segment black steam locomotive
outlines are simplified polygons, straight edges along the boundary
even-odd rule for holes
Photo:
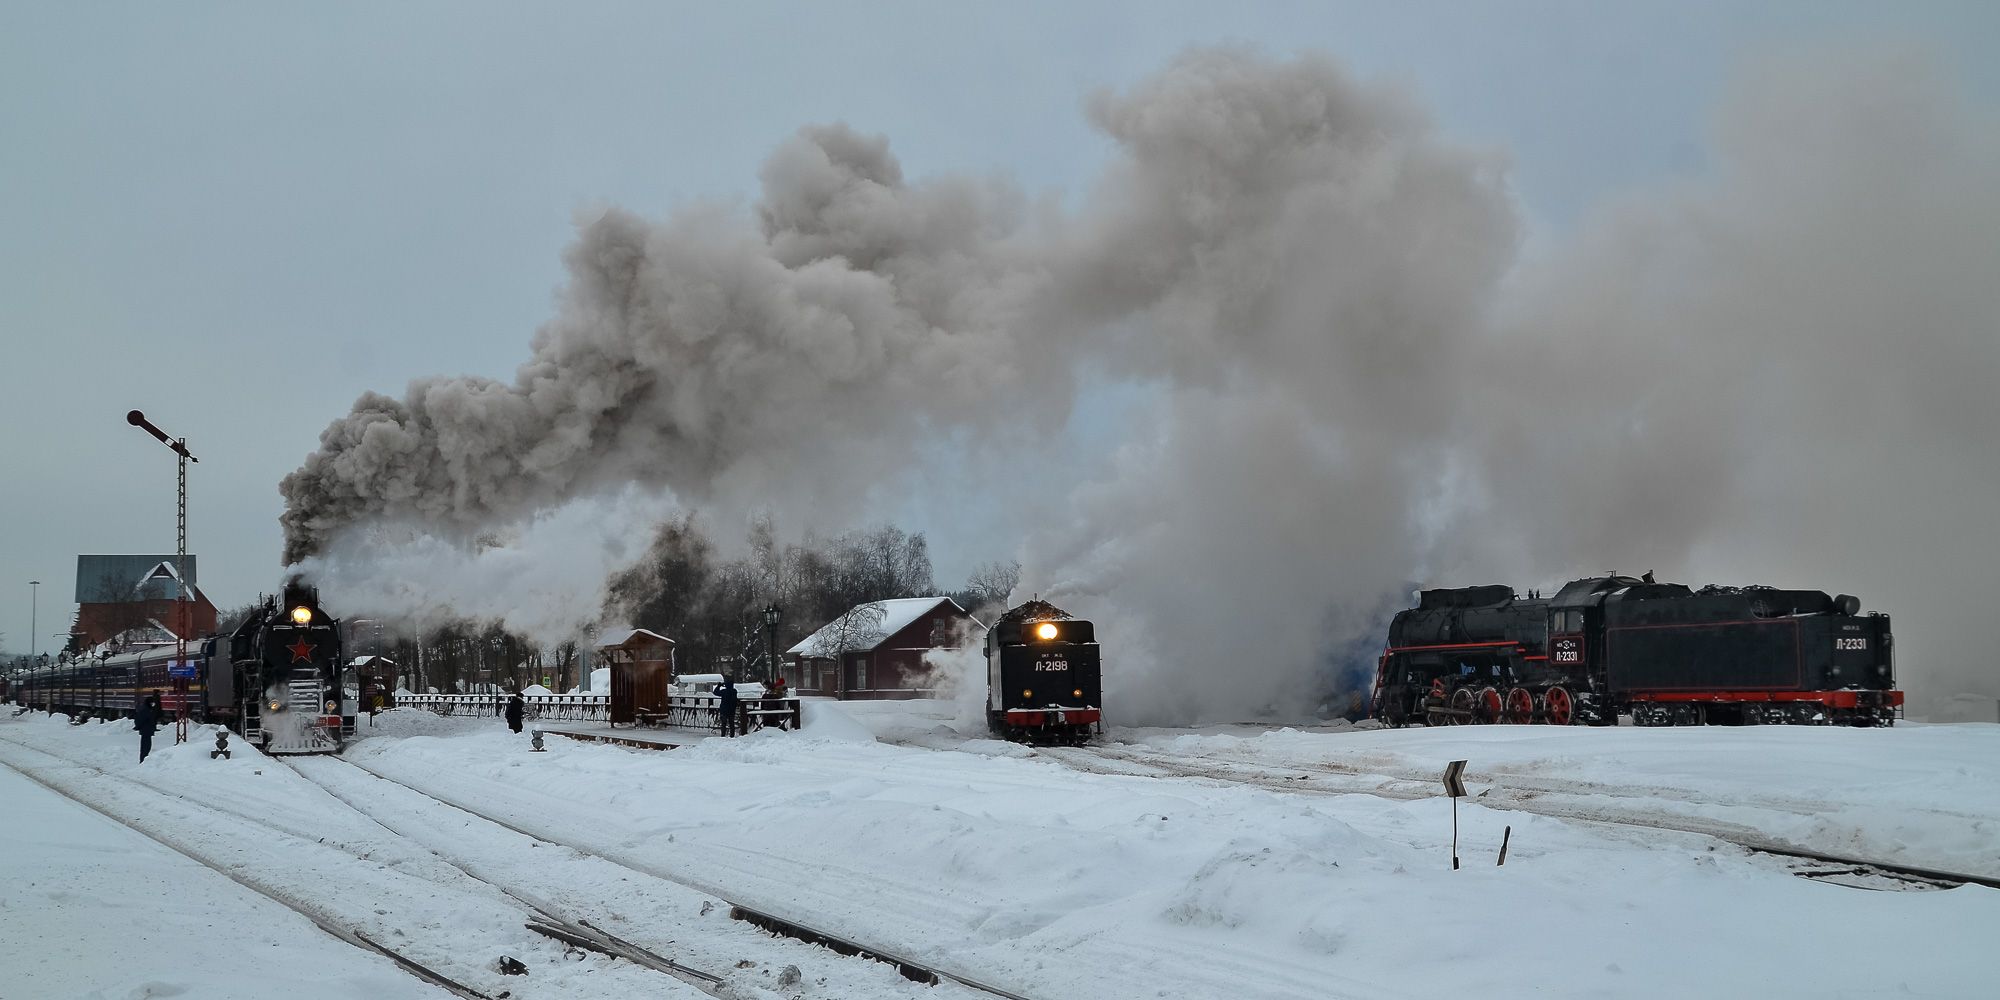
[[[1081,744],[1101,729],[1101,672],[1098,646],[1091,621],[1077,619],[1050,603],[1034,600],[1003,613],[986,635],[985,649],[989,678],[988,726],[995,735],[1015,742]]]
[[[1422,591],[1418,607],[1397,613],[1378,666],[1371,713],[1389,724],[1529,723],[1615,725],[1621,713],[1643,726],[1762,723],[1892,725],[1904,698],[1895,685],[1890,617],[1881,613],[1861,615],[1854,596],[1761,587],[1706,587],[1697,592],[1683,585],[1654,582],[1650,573],[1643,578],[1608,576],[1571,581],[1552,597],[1517,596],[1509,586],[1490,586]]]
[[[157,695],[170,718],[184,705],[192,721],[223,724],[271,754],[337,752],[353,734],[356,708],[343,692],[342,626],[320,606],[317,589],[293,582],[285,587],[281,598],[269,598],[231,633],[208,637],[191,646],[181,662],[172,644],[106,656],[83,656],[31,670],[17,678],[14,695],[20,704],[75,716],[107,718],[130,717],[146,696]]]

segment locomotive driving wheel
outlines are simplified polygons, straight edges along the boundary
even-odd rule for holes
[[[1474,695],[1470,688],[1459,688],[1452,693],[1449,704],[1452,714],[1448,717],[1451,725],[1464,725],[1473,721]]]
[[[1433,681],[1432,686],[1420,701],[1420,706],[1425,724],[1430,727],[1438,727],[1448,724],[1448,717],[1440,710],[1444,708],[1447,700],[1441,681]]]
[[[1516,687],[1508,690],[1505,701],[1504,721],[1510,724],[1527,724],[1532,721],[1535,707],[1533,695],[1527,688]]]
[[[1570,725],[1574,718],[1574,705],[1573,700],[1565,688],[1559,686],[1550,688],[1543,698],[1544,716],[1551,725]]]
[[[1492,724],[1499,721],[1503,712],[1503,699],[1499,691],[1494,686],[1487,686],[1476,694],[1476,704],[1475,721],[1482,724]]]

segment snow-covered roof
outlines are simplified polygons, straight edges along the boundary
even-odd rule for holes
[[[844,650],[851,652],[873,650],[884,641],[941,605],[948,604],[961,615],[968,614],[949,597],[926,597],[870,602],[860,605],[830,622],[788,650],[789,655],[830,656],[840,647],[843,627],[848,629]],[[879,612],[879,620],[872,620]]]
[[[596,639],[595,647],[600,649],[622,646],[636,637],[645,636],[673,645],[674,641],[662,635],[643,628],[609,630]]]

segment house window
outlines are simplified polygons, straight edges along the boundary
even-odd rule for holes
[[[869,664],[868,656],[859,656],[857,660],[857,689],[870,689]]]
[[[933,621],[931,629],[930,644],[931,648],[941,648],[947,646],[951,641],[951,622],[947,619],[941,617]]]

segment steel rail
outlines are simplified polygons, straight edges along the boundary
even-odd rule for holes
[[[469,806],[450,797],[422,789],[353,760],[342,762],[440,803],[535,840],[589,854],[619,866],[711,895],[731,908],[731,916],[770,931],[829,948],[839,953],[863,957],[895,966],[904,977],[929,984],[949,982],[974,991],[1009,1000],[1025,1000],[1029,998],[965,975],[914,959],[896,951],[815,927],[807,923],[739,903],[717,887],[683,875],[660,871],[647,864],[572,845]]]
[[[524,907],[541,920],[525,923],[526,928],[546,936],[628,961],[674,977],[711,994],[719,995],[723,977],[688,966],[602,929],[583,918],[572,919],[561,912],[553,904],[518,889],[503,885],[474,871],[466,864],[450,858],[390,824],[373,811],[358,804],[350,797],[335,790],[288,761],[285,766],[305,780],[391,834],[412,843],[468,877],[491,887]],[[374,772],[351,761],[333,757],[325,759],[337,761],[379,778]]]
[[[129,823],[111,812],[11,762],[0,760],[1,765],[63,798],[89,809],[121,827],[139,834],[223,877],[302,916],[323,932],[357,949],[378,953],[415,977],[468,1000],[496,1000],[492,996],[442,974],[373,940],[360,930],[342,927],[323,915],[201,857],[150,831]],[[15,740],[0,737],[6,742],[78,767],[90,766]]]
[[[1872,869],[1893,876],[1926,883],[1971,884],[2000,889],[2000,877],[1996,877],[1816,851],[1781,843],[1747,832],[1735,832],[1710,824],[1609,817],[1583,810],[1526,801],[1480,797],[1475,802],[1489,808],[1529,813],[1576,821],[1642,829],[1651,829],[1707,836],[1753,852]],[[1439,797],[1443,790],[1425,787],[1436,779],[1332,765],[1312,765],[1282,770],[1317,770],[1360,778],[1377,778],[1410,786],[1395,790],[1378,786],[1335,788],[1315,787],[1304,780],[1275,773],[1265,765],[1239,761],[1211,762],[1210,767],[1181,763],[1155,756],[1113,751],[1107,747],[1072,748],[1069,753],[1121,760],[1168,772],[1165,776],[1254,785],[1284,792],[1324,795],[1366,794],[1394,800],[1409,801]],[[1037,749],[1036,754],[1077,769],[1102,774],[1143,777],[1122,772],[1082,767],[1060,755]],[[1212,766],[1216,763],[1234,764],[1242,770]],[[1565,794],[1560,787],[1535,791]],[[1492,789],[1507,789],[1505,785],[1495,783]],[[1597,792],[1575,792],[1569,794],[1602,794]]]

